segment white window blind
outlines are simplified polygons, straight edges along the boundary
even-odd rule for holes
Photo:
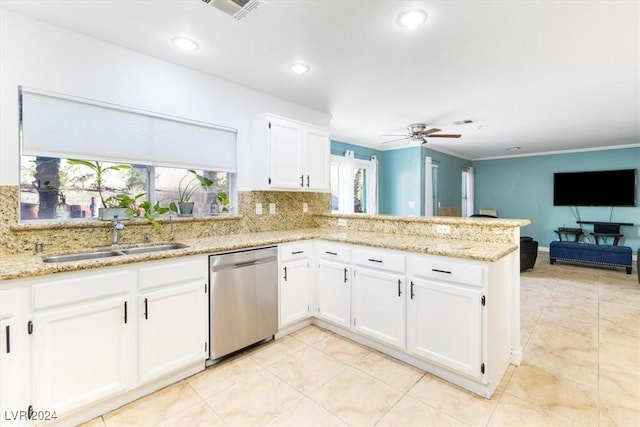
[[[154,114],[148,112],[118,107],[113,105],[50,95],[21,88],[22,154],[66,158],[80,158],[120,163],[129,163],[231,172],[236,172],[236,130]]]

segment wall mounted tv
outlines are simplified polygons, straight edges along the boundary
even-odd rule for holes
[[[622,206],[631,207],[636,206],[637,182],[637,169],[627,169],[625,170],[616,170],[554,173],[554,206]]]

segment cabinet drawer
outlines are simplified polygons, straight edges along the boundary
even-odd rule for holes
[[[400,254],[385,251],[375,250],[362,250],[358,249],[353,251],[352,257],[355,264],[366,266],[373,268],[396,272],[403,273],[405,272],[405,256]]]
[[[407,260],[407,270],[409,275],[415,275],[420,277],[429,278],[469,285],[483,287],[484,266],[457,261],[452,261],[438,257],[409,257]]]
[[[301,242],[299,243],[293,243],[281,245],[278,247],[279,259],[280,262],[285,261],[307,258],[311,255],[312,247],[310,242]]]
[[[172,260],[156,262],[151,265],[139,268],[139,286],[141,290],[197,280],[206,280],[208,270],[206,257],[197,257],[196,259],[184,260]]]
[[[129,270],[123,271],[113,271],[98,273],[75,273],[67,279],[60,279],[44,283],[38,283],[33,286],[33,309],[36,310],[61,305],[74,303],[108,296],[128,293],[133,290],[133,285],[135,282],[135,276],[133,272]]]
[[[349,263],[351,258],[350,253],[350,248],[342,245],[332,243],[322,242],[317,243],[318,256],[323,259],[338,261]]]

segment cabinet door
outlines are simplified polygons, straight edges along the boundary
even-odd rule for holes
[[[131,301],[127,300],[126,295],[103,298],[96,300],[54,308],[35,313],[33,317],[33,350],[34,410],[56,411],[58,416],[77,408],[92,403],[129,388],[136,384],[136,354],[135,345],[137,334],[137,322],[130,312]]]
[[[207,321],[206,310],[206,296],[203,281],[199,280],[178,285],[147,292],[141,294],[139,307],[140,377],[141,382],[147,381],[206,358],[205,350]]]
[[[18,330],[17,326],[16,317],[0,319],[0,406],[1,410],[0,414],[6,419],[7,414],[16,413],[21,410],[26,410],[26,406],[22,406],[19,400],[19,390],[21,386],[21,379],[19,376],[20,356],[16,338]]]
[[[316,190],[329,190],[330,186],[330,143],[329,134],[324,130],[313,128],[307,128],[305,134],[305,167],[306,173],[304,183],[305,189]]]
[[[348,264],[321,260],[320,259],[317,283],[318,307],[318,316],[335,324],[349,328],[350,324],[351,305],[350,269]]]
[[[382,342],[401,349],[405,349],[405,290],[404,275],[356,266],[353,282],[353,329],[358,332]]]
[[[424,279],[412,278],[410,282],[407,324],[407,349],[410,353],[473,377],[481,377],[481,365],[482,343],[481,339],[482,323],[482,289],[461,286]]]
[[[309,290],[309,263],[308,258],[300,259],[281,263],[280,276],[280,327],[282,327],[300,320],[307,318],[309,315],[310,295]]]
[[[302,162],[302,148],[303,138],[302,129],[299,124],[278,119],[272,119],[270,122],[270,181],[271,188],[280,188],[301,189],[303,181]]]

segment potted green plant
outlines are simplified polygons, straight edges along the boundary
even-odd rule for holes
[[[191,201],[191,198],[198,189],[206,189],[212,186],[214,181],[197,173],[193,170],[188,170],[178,183],[178,201],[170,203],[169,209],[181,216],[192,216],[193,212],[194,202]]]
[[[75,159],[69,159],[68,162],[71,165],[79,165],[87,167],[93,171],[95,175],[95,182],[97,191],[101,206],[98,210],[98,217],[102,220],[110,220],[117,215],[119,219],[123,219],[127,216],[125,212],[127,206],[122,206],[121,201],[114,196],[105,198],[104,192],[104,177],[107,172],[127,169],[131,169],[131,166],[127,164],[120,164],[108,166],[105,167],[101,161],[90,161]]]
[[[216,199],[216,200],[218,207],[218,212],[221,213],[229,213],[231,209],[230,201],[226,192],[217,192]]]
[[[137,217],[146,219],[153,227],[156,231],[160,228],[160,224],[156,220],[157,216],[168,212],[169,208],[161,206],[158,201],[154,206],[150,201],[146,200],[141,202],[138,201],[147,193],[141,193],[133,197],[123,194],[113,196],[109,199],[113,198],[118,201],[119,205],[125,208],[125,213],[132,217]]]

